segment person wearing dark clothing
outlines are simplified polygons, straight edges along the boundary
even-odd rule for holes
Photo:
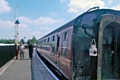
[[[18,48],[17,44],[15,44],[15,48],[16,54],[16,59],[18,59]]]
[[[29,57],[32,61],[32,56],[33,50],[33,46],[32,42],[30,42],[28,47],[29,49]]]

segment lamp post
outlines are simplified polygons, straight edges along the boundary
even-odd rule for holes
[[[20,6],[16,6],[15,8],[14,6],[14,13],[15,25],[15,41],[16,53],[16,59],[18,59],[18,24],[20,24],[18,20],[16,18],[16,14],[17,16],[16,12],[17,14],[16,9]]]
[[[18,20],[16,20],[15,23],[15,27],[16,29],[15,34],[15,38],[16,50],[16,59],[18,59],[18,24],[20,24]]]
[[[14,18],[16,22],[17,14],[17,8],[19,8],[19,6],[15,6],[14,9]]]
[[[26,42],[25,41],[26,37],[24,37],[24,45]]]
[[[14,14],[15,26],[15,44],[19,43],[17,42],[18,38],[18,27],[19,21],[17,19],[17,8],[20,6],[15,6],[14,9]]]
[[[18,20],[15,21],[16,32],[15,30],[15,34],[16,40],[15,38],[15,43],[18,44],[18,33],[19,35],[18,30],[18,24],[20,24]]]

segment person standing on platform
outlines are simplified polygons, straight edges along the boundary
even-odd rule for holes
[[[20,55],[20,59],[24,59],[24,47],[21,42],[19,48]]]
[[[32,56],[33,50],[33,46],[32,42],[29,42],[29,47],[28,45],[29,51],[29,57],[32,61]]]
[[[18,47],[16,43],[15,45],[15,49],[16,55],[16,59],[18,59]]]

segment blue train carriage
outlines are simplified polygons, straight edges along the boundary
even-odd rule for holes
[[[45,57],[53,66],[69,80],[87,80],[85,79],[92,80],[119,79],[120,79],[120,65],[119,61],[120,53],[120,44],[119,40],[120,36],[119,31],[120,27],[120,11],[117,11],[109,9],[99,9],[99,7],[93,7],[86,12],[69,22],[57,29],[45,36],[38,40],[37,47],[37,51]]]

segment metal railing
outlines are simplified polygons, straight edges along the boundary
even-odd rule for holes
[[[0,67],[1,67],[14,57],[15,57],[16,52],[15,49],[15,45],[13,44],[4,44],[0,45]]]

